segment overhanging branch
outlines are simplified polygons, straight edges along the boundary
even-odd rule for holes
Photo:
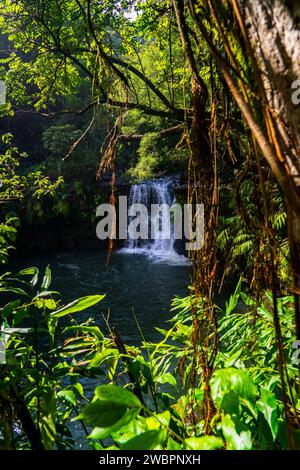
[[[164,136],[172,135],[177,133],[181,130],[183,129],[183,124],[179,124],[181,125],[174,126],[157,132],[154,131],[152,132],[161,137],[166,137]],[[125,135],[120,135],[118,139],[119,141],[130,142],[139,141],[147,134],[127,134]]]

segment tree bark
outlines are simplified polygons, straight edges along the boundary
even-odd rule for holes
[[[291,258],[294,277],[296,316],[297,339],[300,339],[300,302],[299,298],[300,288],[300,205],[299,201],[300,189],[300,104],[297,99],[296,92],[300,89],[300,5],[293,1],[275,0],[240,0],[241,11],[244,17],[248,36],[252,50],[260,72],[260,78],[263,89],[265,104],[269,109],[274,121],[276,136],[280,146],[284,169],[292,190],[290,191],[282,187],[287,207]]]

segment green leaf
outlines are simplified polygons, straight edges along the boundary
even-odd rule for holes
[[[239,403],[239,397],[235,391],[231,390],[229,392],[224,395],[220,406],[224,411],[224,412],[229,414],[232,415],[232,414],[239,415],[240,408]]]
[[[41,289],[46,290],[47,290],[51,283],[51,271],[49,265],[48,265],[45,270],[45,272],[41,286]]]
[[[182,448],[180,444],[176,442],[173,438],[169,437],[168,439],[167,446],[167,450],[181,450]]]
[[[42,291],[37,294],[34,298],[35,299],[43,297],[49,297],[55,295],[59,295],[59,292],[55,291],[51,291],[45,290],[46,291]]]
[[[80,398],[84,397],[84,390],[82,384],[79,382],[72,384],[72,388],[74,389],[75,394],[77,394]]]
[[[166,431],[162,430],[155,430],[151,431],[148,431],[137,436],[131,439],[122,445],[120,449],[123,450],[146,450],[161,449],[166,438]]]
[[[57,306],[57,304],[55,300],[54,299],[46,298],[39,298],[35,300],[35,306],[36,304],[37,308],[42,309],[55,310],[55,309]]]
[[[170,373],[164,373],[166,374],[159,375],[155,380],[157,383],[164,384],[166,383],[175,386],[173,387],[177,387],[177,382],[174,376]]]
[[[126,426],[132,421],[136,418],[139,412],[137,409],[132,408],[125,412],[123,416],[113,424],[109,426],[103,427],[95,427],[92,432],[88,437],[91,439],[99,439],[101,440],[106,438],[110,436],[114,433],[120,430]]]
[[[30,327],[28,328],[5,328],[7,329],[3,330],[4,334],[9,335],[28,334],[43,333],[47,332],[48,331],[44,328],[39,328],[35,329],[35,328]]]
[[[245,407],[251,414],[256,421],[258,417],[258,412],[257,408],[256,403],[253,403],[248,400],[244,399],[241,399],[241,402]]]
[[[107,406],[117,406],[115,405],[125,406],[129,408],[140,408],[141,406],[140,400],[131,392],[120,387],[112,385],[101,385],[95,388],[95,395],[99,401],[103,402],[107,404]]]
[[[58,320],[57,318],[54,318],[50,316],[48,316],[47,320],[47,324],[50,337],[51,337],[52,345],[54,345],[55,339],[56,330],[57,326]]]
[[[37,284],[38,280],[39,272],[38,268],[34,267],[30,267],[22,270],[17,273],[17,275],[27,275],[32,276],[32,278],[30,282],[31,285],[34,286]]]
[[[221,426],[224,437],[226,441],[228,451],[229,450],[251,450],[252,447],[251,434],[249,430],[243,430],[240,432],[237,431],[235,423],[227,413],[222,419]]]
[[[14,313],[13,318],[13,322],[12,320],[13,327],[16,327],[21,324],[21,323],[27,316],[29,312],[29,307],[24,307],[22,308],[18,308],[16,312]]]
[[[110,428],[118,422],[125,414],[127,410],[127,406],[117,405],[108,407],[107,402],[103,402],[99,400],[94,401],[85,406],[81,412],[74,420],[83,420],[85,423],[94,427],[105,428]]]
[[[56,428],[55,424],[56,418],[56,402],[54,388],[50,385],[46,383],[41,391],[41,413],[39,426],[41,433],[42,439],[46,450],[52,449],[55,442],[56,436]]]
[[[0,312],[1,314],[4,318],[8,318],[15,310],[15,309],[19,307],[20,303],[20,302],[19,298],[18,300],[11,301],[2,308],[0,308]]]
[[[0,288],[0,292],[12,292],[21,295],[26,295],[24,296],[29,297],[28,293],[22,289],[17,287],[7,287],[5,288]]]
[[[75,403],[76,405],[76,397],[74,391],[67,389],[63,389],[65,390],[60,390],[57,394],[58,397],[62,398],[68,402],[74,405]]]
[[[67,327],[63,330],[63,334],[75,331],[76,332],[88,333],[92,335],[96,338],[101,342],[104,340],[104,336],[99,327],[95,326],[78,325],[74,325],[72,326]]]
[[[117,386],[111,385],[101,385],[95,388],[95,396],[97,400],[85,406],[80,414],[76,419],[81,419],[88,424],[98,428],[93,431],[90,437],[92,438],[103,439],[127,424],[138,415],[141,405],[141,404],[137,397],[132,393]]]
[[[261,393],[260,398],[257,403],[258,410],[262,413],[270,427],[272,434],[273,440],[275,441],[278,431],[278,418],[277,403],[275,394],[265,389],[261,389]]]
[[[197,450],[211,450],[220,449],[224,448],[224,444],[222,439],[218,437],[214,436],[204,436],[202,437],[191,437],[184,440],[185,445],[186,449]]]
[[[109,361],[119,355],[118,351],[116,349],[108,348],[99,353],[94,356],[89,365],[91,368],[100,366],[103,363],[107,363],[105,362]]]
[[[249,376],[245,371],[234,368],[228,368],[215,371],[210,382],[211,386],[212,396],[213,400],[220,406],[224,397],[228,392],[233,391],[240,397],[248,400],[253,402],[255,400],[257,393],[257,389],[251,378]]]
[[[241,276],[239,280],[234,293],[230,297],[229,302],[226,302],[226,315],[230,315],[234,310],[235,309],[240,297],[241,293],[241,289],[242,281],[243,277]]]
[[[171,416],[170,412],[167,409],[166,411],[162,413],[158,413],[154,414],[146,419],[147,428],[150,430],[158,429],[162,426],[168,426],[170,422]]]
[[[86,309],[96,304],[102,300],[106,296],[104,295],[91,295],[93,296],[88,296],[77,299],[67,305],[56,311],[51,313],[51,316],[59,318],[69,314],[78,312]]]

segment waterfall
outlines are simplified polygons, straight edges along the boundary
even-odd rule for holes
[[[148,235],[147,239],[137,239],[131,238],[129,233],[123,249],[119,251],[123,253],[141,253],[146,254],[158,260],[170,261],[179,264],[187,264],[187,258],[178,254],[174,248],[174,229],[172,220],[169,221],[170,225],[164,224],[162,220],[163,216],[163,212],[153,213],[151,209],[152,205],[155,204],[160,206],[165,205],[171,207],[176,201],[174,190],[177,184],[177,180],[173,178],[160,178],[162,179],[144,181],[140,183],[136,184],[131,187],[129,198],[129,207],[137,204],[141,204],[147,208],[147,217]],[[129,225],[133,217],[128,217],[128,223]],[[151,233],[151,226],[155,233]]]

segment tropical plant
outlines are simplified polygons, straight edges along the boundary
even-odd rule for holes
[[[13,144],[13,135],[9,133],[2,135],[2,143],[6,148],[0,156],[0,263],[5,263],[8,259],[9,253],[16,241],[17,229],[19,222],[17,216],[17,207],[26,197],[35,202],[40,206],[40,201],[46,196],[53,197],[57,189],[61,184],[64,178],[60,177],[53,179],[43,175],[39,169],[33,168],[29,168],[25,172],[20,163],[28,156],[21,152]]]
[[[1,379],[0,384],[0,445],[2,449],[35,449],[72,448],[74,444],[68,425],[71,415],[77,412],[77,407],[87,400],[80,378],[86,376],[97,377],[99,373],[97,368],[86,368],[84,358],[95,349],[101,350],[105,338],[97,326],[91,326],[89,320],[79,325],[73,318],[67,323],[63,323],[63,319],[94,306],[103,299],[104,295],[96,295],[80,298],[66,305],[61,304],[58,293],[50,290],[51,272],[48,266],[42,276],[36,268],[24,269],[13,276],[9,272],[0,277],[0,287],[1,297],[6,299],[0,310],[2,352],[0,370]]]
[[[204,392],[205,382],[201,379],[195,383],[193,369],[199,367],[194,355],[192,326],[194,313],[190,297],[174,299],[173,309],[178,312],[172,321],[173,325],[169,331],[160,330],[163,336],[160,343],[143,344],[144,354],[136,350],[120,357],[126,365],[127,373],[133,382],[126,385],[126,394],[113,384],[96,388],[93,400],[81,412],[77,418],[94,427],[89,437],[97,449],[103,448],[102,438],[113,437],[114,444],[110,449],[210,449],[225,448],[229,450],[268,449],[288,448],[289,444],[283,408],[284,394],[281,383],[273,322],[271,296],[267,291],[264,302],[255,310],[255,301],[241,291],[241,281],[227,303],[224,311],[220,310],[221,347],[210,382],[214,409],[209,435],[205,435]],[[284,349],[290,382],[288,402],[296,423],[299,418],[300,404],[298,390],[297,366],[293,358],[293,343],[295,338],[292,332],[293,311],[292,298],[286,297],[279,300],[279,312],[284,338]],[[201,311],[201,302],[198,306],[199,322],[205,312]],[[245,312],[239,311],[238,305],[242,300]],[[299,436],[295,429],[294,436],[299,446]]]

